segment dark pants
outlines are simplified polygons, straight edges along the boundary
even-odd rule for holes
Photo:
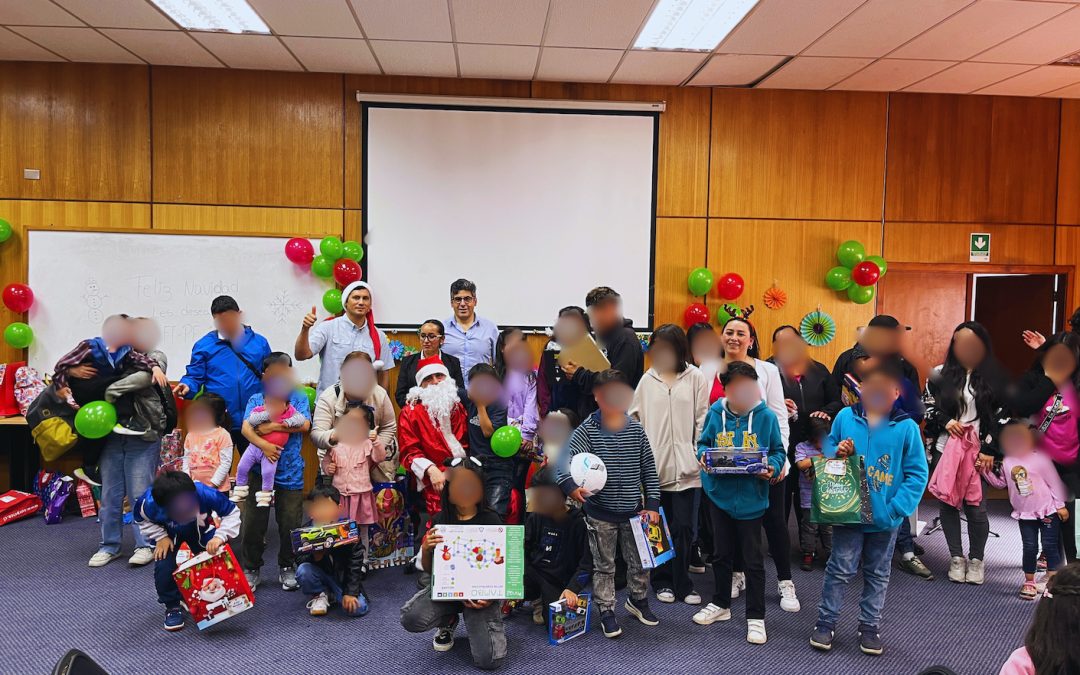
[[[696,489],[687,489],[680,491],[660,491],[661,504],[666,516],[671,535],[675,556],[672,560],[651,570],[651,583],[654,590],[672,589],[678,599],[684,598],[694,590],[688,571],[694,526],[697,517],[694,509]]]
[[[769,506],[761,521],[765,531],[769,553],[774,562],[778,581],[791,580],[791,548],[785,504],[786,480],[770,486],[769,497]],[[744,565],[741,556],[737,552],[734,564],[734,572],[744,572]]]
[[[241,455],[249,443],[247,439],[243,435],[241,429],[233,429],[229,432],[232,440],[234,449]]]
[[[1067,521],[1060,524],[1061,539],[1064,546],[1065,555],[1068,562],[1072,562],[1077,559],[1075,514],[1075,499],[1080,498],[1080,466],[1064,467],[1060,465],[1056,465],[1060,476],[1068,489],[1069,497],[1066,501],[1066,507],[1069,513],[1069,517]]]
[[[896,536],[895,546],[895,550],[901,554],[914,553],[914,538],[911,528],[910,518],[905,517],[898,528]]]
[[[1041,538],[1041,550],[1046,554],[1047,569],[1051,571],[1057,571],[1062,565],[1061,535],[1062,537],[1060,518],[1056,513],[1046,518],[1039,520],[1018,520],[1022,541],[1022,563],[1023,571],[1027,574],[1035,574],[1036,570]]]
[[[155,562],[154,571],[154,580],[159,602],[169,609],[180,608],[182,598],[173,576],[177,567],[176,560],[177,551],[182,543],[187,543],[193,556],[205,550],[203,546],[196,537],[174,539],[174,547],[169,551],[165,558]]]
[[[487,670],[500,668],[506,656],[506,639],[499,602],[493,602],[483,609],[469,609],[459,602],[432,601],[430,587],[425,587],[415,594],[401,609],[401,625],[407,632],[420,633],[448,626],[460,612],[464,620],[474,664],[479,668]]]
[[[712,602],[721,608],[729,609],[731,605],[731,591],[733,567],[736,551],[741,552],[746,573],[746,620],[764,619],[765,613],[763,552],[761,542],[762,519],[738,520],[719,508],[710,499],[709,506],[715,547],[713,565],[715,587]]]
[[[545,617],[550,616],[547,607],[552,603],[558,601],[568,584],[562,583],[544,572],[531,565],[527,565],[524,576],[525,598],[532,600],[540,600],[544,609]]]
[[[489,508],[493,510],[505,521],[509,510],[511,493],[514,487],[515,473],[515,463],[513,459],[495,458],[484,459],[484,488],[485,500]]]
[[[256,506],[255,491],[250,491],[242,507],[241,536],[242,558],[244,569],[257,570],[262,567],[265,548],[270,508]],[[294,556],[291,546],[291,531],[301,526],[303,518],[303,490],[275,489],[274,508],[279,535],[277,562],[279,567],[291,567],[294,563]],[[257,484],[261,482],[259,471],[252,471],[248,478]]]

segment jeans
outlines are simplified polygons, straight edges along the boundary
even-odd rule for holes
[[[173,574],[177,568],[176,559],[177,551],[183,543],[187,543],[193,556],[203,552],[205,548],[197,537],[177,538],[173,540],[174,545],[163,559],[155,562],[154,569],[154,580],[159,603],[163,604],[168,610],[180,607],[182,600],[182,596],[176,584]]]
[[[500,604],[496,600],[483,609],[469,609],[459,602],[432,601],[430,586],[417,592],[401,609],[401,625],[408,632],[419,633],[449,626],[460,612],[464,620],[474,664],[479,668],[487,670],[499,668],[505,659],[507,646]]]
[[[334,577],[324,569],[312,563],[302,563],[297,567],[296,577],[302,593],[313,596],[325,593],[333,602],[341,603],[344,594],[342,588]],[[368,612],[369,606],[362,592],[358,596],[359,601],[356,610],[352,612],[346,611],[346,616],[357,617],[362,616]]]
[[[515,463],[513,459],[497,458],[489,458],[484,460],[484,490],[487,506],[496,512],[505,522],[510,505],[511,493],[514,487],[515,475]]]
[[[160,454],[160,440],[148,441],[133,436],[109,434],[100,458],[101,482],[101,507],[99,515],[102,537],[100,550],[115,554],[120,551],[123,526],[122,506],[125,494],[131,503],[143,495],[152,482]],[[151,546],[137,526],[133,528],[136,548]]]
[[[694,590],[688,571],[691,547],[693,542],[693,531],[697,518],[694,508],[696,489],[688,489],[681,491],[660,491],[661,503],[668,521],[675,557],[670,561],[651,570],[651,582],[654,589],[672,589],[678,599],[684,598]]]
[[[647,597],[649,574],[642,566],[629,519],[615,523],[599,520],[587,515],[587,526],[594,567],[593,578],[594,601],[601,612],[613,610],[615,601],[615,560],[617,547],[621,547],[623,557],[627,565],[627,579],[630,597],[636,601]]]
[[[1046,554],[1047,570],[1056,571],[1061,567],[1063,560],[1060,517],[1055,513],[1048,517],[1040,520],[1018,520],[1022,541],[1022,566],[1025,574],[1034,574],[1036,570],[1041,538],[1042,551]]]
[[[984,558],[985,547],[989,534],[990,529],[986,507],[985,497],[981,503],[975,506],[964,504],[963,508],[967,519],[969,546],[969,558],[981,560]],[[939,517],[951,557],[964,557],[964,553],[961,526],[960,511],[942,501],[939,505]]]
[[[791,580],[791,547],[785,505],[786,482],[780,482],[770,486],[768,507],[760,522],[764,528],[770,556],[773,560],[778,581]],[[744,572],[744,565],[741,550],[736,549],[733,570],[737,572]]]
[[[241,534],[242,564],[246,570],[259,570],[262,566],[266,543],[266,535],[269,519],[269,508],[256,506],[256,496],[254,491],[250,491],[242,506]],[[303,518],[303,490],[276,489],[274,499],[274,507],[279,536],[277,562],[279,567],[291,567],[295,561],[291,545],[291,531],[301,526]],[[253,482],[260,480],[257,474],[253,471],[249,478]]]
[[[826,567],[817,623],[818,627],[834,631],[842,608],[846,587],[859,571],[860,562],[862,566],[863,584],[859,623],[860,630],[879,631],[891,569],[891,561],[898,531],[865,532],[860,526],[833,525],[833,551]]]
[[[710,515],[714,533],[714,551],[713,568],[715,588],[712,603],[724,609],[729,609],[731,605],[732,574],[736,553],[742,558],[746,576],[746,620],[765,619],[764,583],[765,577],[761,536],[762,518],[743,520],[736,519],[709,501]]]

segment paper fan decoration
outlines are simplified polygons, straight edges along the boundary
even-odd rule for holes
[[[775,279],[772,286],[763,293],[763,302],[768,309],[775,310],[782,308],[788,300],[786,292],[779,288],[778,282]]]
[[[819,309],[809,313],[803,318],[800,324],[800,334],[808,344],[817,347],[823,346],[832,341],[836,334],[836,325],[833,318]]]

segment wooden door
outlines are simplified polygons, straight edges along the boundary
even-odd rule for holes
[[[1058,331],[1063,329],[1060,317],[1063,306],[1060,302],[1055,303],[1055,286],[1058,281],[1058,274],[1033,274],[1029,275],[973,276],[973,289],[974,319],[986,327],[992,338],[995,354],[1004,367],[1014,376],[1020,376],[1031,364],[1034,357],[1032,350],[1025,345],[1021,338],[1021,330],[1028,329],[1037,331],[1048,337],[1053,333],[1055,325]],[[1064,299],[1063,278],[1061,290],[1057,297]],[[1059,314],[1055,324],[1055,310]]]

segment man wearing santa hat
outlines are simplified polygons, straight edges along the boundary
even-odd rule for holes
[[[438,357],[438,354],[419,361],[416,376],[417,386],[408,391],[406,406],[401,409],[398,422],[398,442],[402,466],[412,473],[423,490],[427,513],[431,516],[440,511],[440,496],[445,483],[444,462],[450,458],[466,458],[467,415],[459,398],[456,382],[449,377],[448,370]]]
[[[373,314],[371,289],[365,282],[355,281],[346,286],[342,292],[343,316],[319,322],[315,305],[305,317],[294,347],[294,355],[297,360],[307,360],[318,354],[321,359],[320,374],[317,389],[319,393],[335,384],[339,378],[341,366],[346,356],[356,350],[370,354],[376,370],[379,385],[385,389],[388,385],[388,373],[395,365],[386,334],[376,327]]]

